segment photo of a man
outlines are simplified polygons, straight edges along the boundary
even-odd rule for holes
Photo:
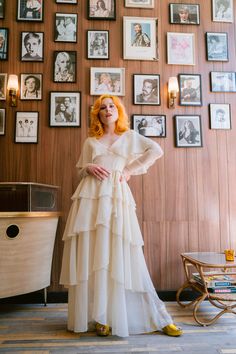
[[[41,100],[42,98],[42,90],[41,86],[42,76],[41,74],[22,74],[21,77],[21,99],[24,100]]]
[[[43,61],[43,33],[41,32],[22,32],[22,55],[21,60],[24,61]]]
[[[191,74],[179,74],[180,95],[180,104],[183,105],[194,105],[192,106],[200,105],[202,104],[201,89],[201,76],[197,74],[189,75]]]
[[[149,35],[145,32],[143,30],[142,24],[140,23],[134,23],[133,26],[133,32],[134,30],[133,36],[133,40],[131,46],[140,47],[150,47],[151,45],[150,34]],[[150,30],[148,31],[150,32]]]
[[[134,104],[153,105],[159,105],[160,103],[160,90],[159,85],[160,81],[159,79],[159,75],[139,75],[135,74],[134,77]]]
[[[8,29],[4,28],[0,28],[0,60],[7,60],[8,56]]]

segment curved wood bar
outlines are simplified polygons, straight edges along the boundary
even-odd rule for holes
[[[50,285],[52,257],[58,222],[60,212],[50,212],[1,212],[0,217],[0,298],[2,298],[19,295],[39,290],[45,288]]]

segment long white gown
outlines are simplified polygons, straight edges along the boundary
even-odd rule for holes
[[[132,130],[124,132],[109,148],[102,144],[98,139],[91,137],[86,139],[81,156],[76,166],[79,170],[81,180],[72,198],[72,203],[63,237],[64,243],[64,249],[60,282],[68,288],[68,329],[75,332],[84,332],[88,330],[88,324],[94,322],[109,325],[112,329],[112,334],[124,337],[134,334],[143,333],[160,330],[165,326],[173,322],[164,305],[156,293],[147,268],[142,249],[143,241],[136,214],[134,200],[127,182],[119,180],[125,166],[133,174],[139,174],[146,173],[148,167],[153,164],[156,159],[162,156],[162,150],[159,145],[150,139],[142,136]],[[111,171],[109,177],[101,181],[86,173],[86,166],[90,163],[99,164]]]

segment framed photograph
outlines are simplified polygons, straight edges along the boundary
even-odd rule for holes
[[[199,4],[191,4],[181,3],[175,4],[177,3],[171,3],[170,5],[169,3],[170,23],[172,24],[195,25],[199,25],[200,23],[200,8]]]
[[[0,3],[0,19],[4,19],[5,17],[5,0],[1,0]]]
[[[156,74],[134,74],[133,79],[133,88],[134,86],[133,92],[134,96],[133,97],[133,103],[135,104],[146,105],[160,105],[160,75]]]
[[[228,55],[228,36],[226,32],[225,33],[221,32],[207,32],[206,35],[207,58],[208,61],[227,61],[229,60]]]
[[[20,99],[23,100],[42,100],[43,85],[42,78],[42,74],[40,73],[25,73],[20,75]]]
[[[17,20],[20,21],[29,21],[42,22],[43,20],[44,4],[44,0],[17,0]]]
[[[148,114],[148,115],[147,115],[136,114],[132,115],[132,127],[135,131],[144,136],[149,137],[166,137],[166,116],[164,115],[152,115]]]
[[[56,82],[76,82],[76,53],[77,55],[76,51],[55,51],[54,54],[53,81]]]
[[[167,35],[167,64],[186,65],[195,65],[195,40],[194,33],[186,33],[168,32]]]
[[[88,30],[87,33],[87,59],[109,59],[109,31],[97,30]]]
[[[189,106],[201,106],[202,104],[202,100],[201,79],[201,75],[197,74],[179,74],[180,99],[180,105]]]
[[[56,0],[56,3],[67,4],[77,4],[77,0]]]
[[[8,60],[8,56],[9,38],[9,29],[7,28],[0,27],[0,61],[3,60]]]
[[[76,43],[77,41],[77,31],[78,15],[73,13],[56,13],[55,16],[55,28],[54,30],[55,34],[54,41],[59,42],[71,42]]]
[[[125,68],[114,68],[102,67],[104,68],[98,67],[90,67],[90,94],[92,95],[111,94],[119,96],[125,96]]]
[[[209,105],[210,113],[210,129],[231,129],[231,119],[230,108],[230,104],[211,104]]]
[[[87,0],[88,6],[88,19],[99,20],[115,20],[116,18],[116,0]]]
[[[144,8],[154,8],[154,0],[125,0],[125,6],[127,7]]]
[[[179,147],[201,147],[202,145],[202,136],[201,121],[201,117],[198,115],[177,115],[174,117],[175,121],[175,130],[176,146]]]
[[[133,60],[158,60],[157,45],[157,18],[132,17],[124,16],[123,19],[123,58]]]
[[[16,112],[15,133],[15,143],[38,143],[38,122],[39,112],[35,112],[29,111],[31,112]]]
[[[44,33],[42,32],[21,32],[21,61],[42,62],[43,62],[44,58]]]
[[[212,0],[212,20],[216,22],[233,22],[233,13],[234,15],[233,6],[233,0]]]
[[[80,127],[81,121],[81,93],[78,91],[74,92],[50,92],[50,118],[49,122],[51,127]]]
[[[0,100],[6,100],[7,90],[7,73],[1,73],[0,76]]]
[[[6,117],[6,110],[4,109],[0,109],[0,136],[1,136],[5,135],[5,131]]]
[[[210,75],[211,92],[236,92],[236,72],[211,72]]]

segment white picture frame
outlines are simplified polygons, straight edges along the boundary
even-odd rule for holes
[[[90,67],[90,94],[93,95],[110,94],[120,96],[125,96],[125,68],[120,68],[100,67]]]
[[[231,128],[231,119],[230,104],[211,104],[209,105],[210,113],[210,129],[221,129],[230,130]]]
[[[234,17],[233,0],[212,0],[212,18],[213,22],[227,22],[231,23],[234,22]]]
[[[157,18],[140,17],[136,17],[124,16],[123,19],[123,59],[132,60],[149,60],[153,61],[158,60],[157,39],[157,29],[158,23]]]
[[[195,65],[195,37],[194,33],[185,33],[171,32],[167,32],[167,62],[168,64],[179,65]]]
[[[125,0],[125,7],[140,8],[154,8],[154,4],[155,0]]]
[[[38,143],[38,134],[39,116],[39,112],[34,112],[30,111],[26,112],[18,111],[17,113],[16,111],[15,130],[15,143],[34,143],[34,144]]]

